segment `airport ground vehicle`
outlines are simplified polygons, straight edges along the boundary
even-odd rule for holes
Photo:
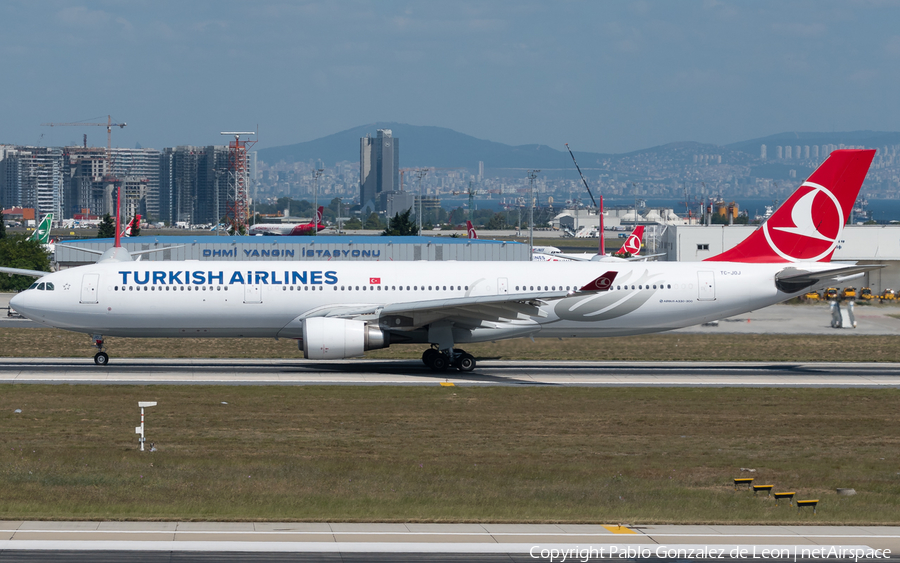
[[[806,293],[803,297],[805,300],[810,301],[816,301],[821,300],[821,296],[818,292],[814,291],[813,291]]]
[[[851,286],[843,288],[841,292],[840,296],[842,300],[855,300],[857,297],[857,293],[855,288]]]
[[[896,301],[896,294],[894,290],[888,288],[884,290],[880,296],[880,300],[882,303],[886,301]]]
[[[824,290],[823,294],[823,298],[830,301],[834,301],[838,300],[839,296],[838,288],[830,287]]]
[[[867,287],[861,287],[859,294],[859,299],[867,301],[873,300],[875,296],[872,294],[871,288]]]

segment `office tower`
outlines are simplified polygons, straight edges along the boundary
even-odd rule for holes
[[[765,144],[761,145],[760,155],[760,159],[765,161],[767,158],[767,148]]]
[[[368,136],[360,140],[360,204],[363,208],[368,207],[377,211],[385,211],[381,193],[400,192],[399,171],[399,139],[392,137],[392,131],[387,129],[379,129],[375,138]]]

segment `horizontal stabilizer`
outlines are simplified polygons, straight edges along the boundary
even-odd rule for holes
[[[808,271],[792,267],[786,268],[775,276],[776,287],[780,290],[787,293],[795,293],[816,285],[822,285],[831,282],[840,283],[869,271],[880,269],[886,265],[855,265],[820,271]]]

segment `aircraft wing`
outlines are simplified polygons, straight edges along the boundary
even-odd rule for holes
[[[552,291],[436,299],[405,303],[383,304],[352,304],[325,306],[310,311],[295,320],[313,317],[334,317],[364,320],[388,319],[388,326],[400,329],[417,328],[438,320],[449,320],[464,326],[478,326],[485,322],[500,322],[512,320],[526,320],[532,317],[545,315],[540,308],[545,303],[571,296],[607,291],[615,278],[617,272],[607,272],[576,291]]]
[[[789,267],[776,274],[775,279],[776,285],[780,290],[790,293],[796,292],[815,285],[838,284],[860,276],[866,272],[884,268],[886,265],[854,265],[820,271],[808,271],[793,267]]]
[[[33,277],[38,278],[42,277],[51,273],[52,272],[39,271],[35,270],[23,269],[4,267],[0,267],[0,273],[5,273],[11,275],[18,275],[29,276]]]

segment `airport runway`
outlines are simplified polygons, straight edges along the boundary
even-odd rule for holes
[[[578,362],[556,361],[480,361],[475,371],[466,373],[453,370],[437,373],[428,369],[418,360],[351,360],[320,362],[301,360],[165,359],[139,359],[113,358],[106,367],[95,366],[91,357],[79,358],[0,358],[0,383],[166,384],[275,385],[420,385],[491,386],[677,386],[712,387],[900,387],[900,364],[877,363],[705,362]]]
[[[600,554],[609,559],[650,560],[687,560],[718,558],[733,560],[773,559],[796,560],[830,559],[836,561],[854,560],[853,555],[870,553],[869,561],[891,558],[900,551],[900,527],[859,526],[764,526],[704,525],[688,526],[654,525],[647,526],[538,524],[531,525],[497,524],[224,523],[187,522],[0,522],[0,562],[7,554],[43,552],[43,560],[53,560],[46,552],[57,552],[58,556],[97,554],[141,553],[146,561],[234,560],[238,553],[250,560],[287,561],[550,561],[550,554],[569,552],[567,560],[598,559]],[[785,504],[784,511],[798,510]],[[191,552],[205,557],[192,559]],[[843,557],[826,557],[829,552]],[[109,560],[101,556],[93,561]]]

